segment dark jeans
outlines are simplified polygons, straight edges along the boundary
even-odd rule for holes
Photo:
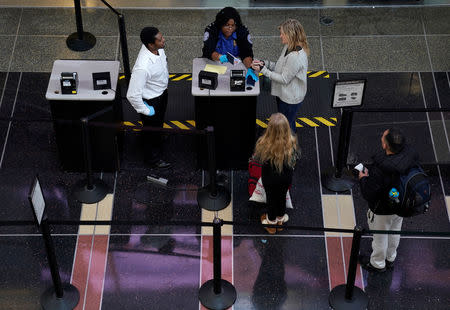
[[[168,100],[168,93],[166,88],[163,94],[158,97],[147,100],[145,98],[144,100],[147,104],[154,107],[155,111],[155,115],[149,116],[141,114],[141,118],[143,122],[143,126],[162,127],[164,122],[164,116],[166,111]],[[143,131],[142,134],[144,147],[144,151],[145,161],[149,164],[153,164],[157,162],[160,158],[161,154],[162,138],[161,133],[155,132]]]
[[[296,132],[296,119],[297,113],[303,102],[301,102],[297,104],[289,104],[283,101],[278,97],[276,97],[277,107],[278,112],[281,113],[286,116],[290,125],[291,129],[295,134]]]
[[[276,171],[274,167],[267,163],[262,166],[262,171],[261,175],[262,181],[266,194],[266,199],[268,210],[268,219],[271,221],[275,221],[277,216],[282,217],[286,212],[286,194],[290,185],[292,184],[293,170],[285,165],[281,174]]]

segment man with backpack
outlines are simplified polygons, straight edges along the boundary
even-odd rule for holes
[[[397,129],[391,128],[385,130],[381,138],[381,146],[383,151],[373,156],[373,165],[363,169],[359,174],[359,177],[362,196],[368,201],[369,209],[367,214],[369,229],[374,230],[387,230],[400,231],[402,225],[403,217],[397,215],[399,207],[402,203],[398,201],[404,197],[398,197],[398,192],[394,189],[401,187],[401,183],[413,168],[418,166],[418,153],[410,146],[405,144],[405,139],[402,133]],[[364,256],[360,256],[360,262],[361,266],[369,271],[378,272],[383,272],[388,268],[392,268],[397,254],[397,250],[400,240],[400,235],[396,234],[374,234],[372,244],[372,253],[370,257]],[[396,196],[392,194],[393,191],[397,193]]]

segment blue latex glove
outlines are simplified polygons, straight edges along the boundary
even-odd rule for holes
[[[259,80],[257,75],[255,73],[252,68],[248,68],[247,70],[246,77],[247,80],[248,76],[250,76],[255,82]]]
[[[221,63],[225,63],[228,62],[228,59],[226,55],[221,55],[219,59]]]
[[[143,103],[145,104],[148,109],[149,107],[150,112],[149,110],[148,116],[152,116],[155,115],[155,111],[154,107],[149,105],[145,102]]]

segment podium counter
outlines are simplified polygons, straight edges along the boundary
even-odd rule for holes
[[[91,121],[113,123],[122,120],[120,102],[120,96],[116,92],[119,74],[120,61],[94,60],[55,60],[46,93],[46,98],[49,102],[53,120],[59,119],[73,121],[75,123],[62,123],[57,121],[53,122],[60,161],[64,170],[69,171],[84,171],[85,167],[80,119],[91,116]],[[92,167],[94,171],[114,171],[118,169],[118,152],[117,131],[112,128],[90,127],[90,136],[92,159]],[[77,72],[78,78],[78,88],[76,94],[62,94],[60,79],[62,72]],[[92,73],[109,72],[110,76],[111,88],[107,89],[94,90]]]
[[[214,61],[204,58],[195,58],[193,61],[192,80],[192,94],[195,100],[195,120],[197,129],[203,129],[209,126],[213,126],[215,133],[216,157],[217,169],[247,169],[248,163],[248,159],[252,154],[255,142],[256,128],[255,122],[257,97],[260,92],[259,80],[251,90],[239,91],[230,91],[230,76],[231,70],[246,70],[245,66],[241,63],[234,65],[229,63],[221,64],[227,67],[226,73],[218,76],[218,87],[214,90],[204,89],[200,89],[198,85],[198,75],[200,71],[204,69],[207,64],[216,65],[221,65],[219,62]],[[198,146],[198,158],[200,167],[207,170],[207,150],[205,141],[202,140]]]

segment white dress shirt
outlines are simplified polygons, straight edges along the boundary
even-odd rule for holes
[[[144,103],[143,99],[151,99],[160,96],[167,89],[169,76],[166,56],[163,49],[158,50],[159,55],[156,55],[151,52],[143,45],[138,55],[137,59],[133,68],[127,94],[127,98],[136,111],[145,115],[149,115],[150,111],[149,107]]]

